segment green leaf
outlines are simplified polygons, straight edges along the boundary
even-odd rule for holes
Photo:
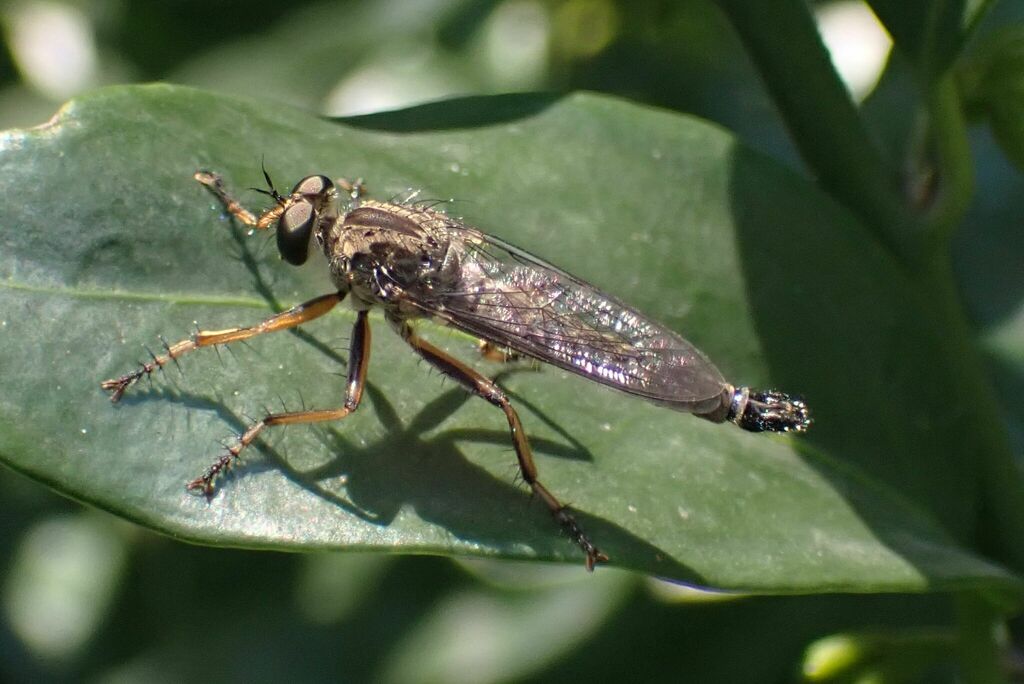
[[[891,34],[897,48],[907,56],[916,67],[918,74],[928,82],[942,74],[953,62],[963,48],[972,32],[991,4],[991,0],[869,0],[869,4]]]
[[[994,383],[1000,396],[1017,396],[1024,388],[1024,309],[1020,309],[1006,319],[985,332],[981,342],[992,368]],[[1018,402],[1007,402],[1004,408],[1005,416],[1013,442],[1013,451],[1017,458],[1018,463],[1024,465],[1024,407],[1019,406]]]
[[[974,55],[959,69],[960,87],[964,92],[965,105],[972,113],[986,116],[1003,151],[1019,169],[1024,169],[1024,23],[1016,23],[988,36]]]
[[[669,411],[549,368],[511,372],[476,361],[507,387],[531,437],[542,482],[577,509],[582,524],[615,564],[689,582],[760,592],[980,590],[1019,597],[1018,578],[969,551],[980,492],[972,444],[980,425],[940,371],[951,360],[927,299],[851,217],[804,181],[701,121],[591,95],[468,99],[345,122],[328,122],[282,107],[162,85],[104,90],[74,101],[45,127],[7,133],[0,141],[2,251],[0,255],[0,361],[6,382],[0,403],[0,459],[62,492],[180,538],[209,544],[280,549],[360,549],[583,561],[579,553],[514,478],[514,458],[501,412],[431,375],[376,314],[367,399],[355,415],[336,425],[270,431],[262,448],[249,450],[210,503],[183,488],[219,454],[218,443],[270,405],[334,407],[342,397],[345,345],[353,315],[342,311],[291,333],[264,336],[225,354],[203,350],[111,406],[98,382],[130,370],[163,335],[172,341],[194,327],[219,328],[256,322],[278,308],[330,291],[325,266],[288,267],[264,236],[246,237],[190,177],[199,168],[217,169],[246,202],[259,206],[260,158],[282,188],[309,173],[365,178],[373,195],[386,198],[416,187],[425,198],[458,198],[447,210],[582,276],[687,335],[736,383],[784,388],[807,396],[817,422],[806,436],[758,436]],[[473,360],[474,340],[425,323],[424,333],[457,356]]]

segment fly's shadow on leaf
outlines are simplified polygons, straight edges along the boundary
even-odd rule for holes
[[[498,549],[527,543],[542,558],[571,560],[576,552],[574,544],[561,534],[548,512],[533,504],[529,491],[516,484],[513,474],[506,483],[472,462],[459,450],[459,442],[511,445],[507,430],[451,429],[424,439],[423,434],[442,422],[474,397],[459,387],[444,392],[429,403],[405,425],[383,391],[367,381],[363,410],[371,409],[385,428],[385,438],[360,448],[338,428],[324,427],[317,430],[323,447],[333,456],[327,461],[308,470],[295,469],[288,457],[265,439],[275,433],[259,437],[217,484],[213,497],[230,497],[240,478],[271,473],[282,475],[297,486],[369,524],[389,526],[403,507],[410,506],[420,518],[444,529],[453,539]],[[698,573],[670,558],[668,554],[617,525],[574,508],[574,513],[588,533],[613,559],[623,559],[625,567],[654,568],[682,582],[707,583]],[[210,411],[240,434],[252,421],[233,412],[223,401],[187,392],[152,389],[136,393],[130,403],[160,400],[179,404],[191,410]],[[569,445],[546,439],[530,440],[537,453],[589,462],[592,458],[582,445],[548,418],[537,415],[570,441]],[[505,451],[514,470],[515,458],[510,448]],[[344,480],[344,495],[338,492],[334,483]],[[265,458],[263,464],[252,457],[259,453]]]

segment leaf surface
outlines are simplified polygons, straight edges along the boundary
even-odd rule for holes
[[[328,407],[340,404],[352,313],[345,309],[293,332],[268,335],[219,354],[203,349],[111,406],[98,383],[127,371],[164,337],[173,342],[198,325],[214,329],[254,323],[274,311],[331,290],[322,261],[296,269],[278,260],[271,238],[244,235],[191,177],[196,168],[217,169],[244,202],[261,207],[260,158],[282,189],[311,173],[364,178],[374,196],[386,198],[417,189],[423,198],[456,199],[446,210],[582,277],[684,334],[708,354],[733,382],[803,393],[817,420],[807,436],[758,436],[663,409],[556,370],[505,369],[474,358],[474,340],[428,323],[420,326],[429,339],[501,379],[518,407],[533,444],[542,481],[577,510],[582,524],[616,565],[721,588],[773,593],[828,591],[1020,590],[1015,577],[968,550],[979,491],[972,463],[970,411],[935,370],[950,362],[923,296],[853,218],[808,183],[704,122],[592,95],[477,98],[341,122],[184,88],[160,85],[107,89],[73,101],[46,127],[5,133],[1,141],[0,360],[6,387],[0,398],[0,459],[69,495],[174,536],[207,544],[278,549],[359,549],[582,561],[581,555],[518,483],[504,416],[426,369],[375,313],[368,393],[360,410],[342,423],[274,431],[225,479],[211,502],[187,493],[183,486],[217,457],[219,445],[269,407]]]

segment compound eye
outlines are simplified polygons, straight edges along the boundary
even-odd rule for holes
[[[300,194],[304,196],[313,196],[320,195],[333,188],[333,183],[328,177],[321,175],[313,175],[305,178],[297,183],[293,190],[293,194]]]
[[[311,232],[317,218],[317,214],[312,203],[307,200],[301,200],[293,203],[285,210],[277,224],[277,244],[280,254],[285,260],[294,265],[301,265],[307,260]]]

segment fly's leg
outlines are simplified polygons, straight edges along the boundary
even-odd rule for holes
[[[313,299],[273,316],[254,326],[212,331],[200,330],[189,338],[166,346],[164,355],[154,355],[150,361],[142,364],[136,370],[114,379],[110,379],[101,383],[102,388],[111,392],[111,402],[117,402],[129,387],[143,377],[171,362],[177,363],[177,359],[186,353],[199,348],[243,340],[262,334],[295,327],[319,317],[331,310],[345,295],[341,293],[331,293]]]
[[[225,211],[245,225],[261,230],[267,229],[279,219],[287,206],[283,199],[271,185],[271,189],[268,193],[278,201],[275,205],[262,212],[257,216],[232,197],[225,188],[222,177],[216,173],[202,170],[196,172],[193,178],[209,190],[224,206]]]
[[[258,191],[271,197],[276,201],[275,205],[261,212],[258,216],[240,203],[225,189],[222,177],[214,172],[200,170],[194,174],[193,178],[205,187],[223,204],[225,211],[245,225],[261,230],[268,229],[278,221],[291,202],[291,198],[284,197],[274,188],[266,171],[264,175],[270,188],[269,190],[258,189]],[[363,179],[359,178],[354,181],[339,179],[334,183],[348,194],[354,206],[358,205],[360,198],[366,194],[366,188]]]
[[[474,394],[485,399],[502,410],[507,419],[521,474],[531,489],[546,505],[557,522],[586,554],[586,567],[591,572],[597,563],[607,561],[608,557],[594,545],[566,506],[562,504],[538,479],[538,473],[527,437],[517,413],[504,393],[494,382],[468,366],[443,352],[416,335],[411,326],[405,321],[389,316],[388,320],[402,338],[423,358],[442,373],[456,381]]]
[[[358,206],[358,202],[366,193],[366,187],[362,178],[358,178],[352,181],[342,178],[336,180],[335,184],[347,193],[354,204]]]
[[[518,361],[524,359],[523,355],[507,347],[501,346],[489,340],[481,339],[478,342],[478,350],[481,357],[489,361],[501,363],[509,363]]]
[[[350,357],[344,403],[340,408],[324,410],[308,410],[293,412],[271,413],[247,428],[233,445],[199,477],[191,481],[186,485],[189,490],[198,491],[208,496],[212,495],[215,479],[229,469],[245,448],[251,444],[266,428],[274,426],[341,420],[356,410],[362,399],[369,359],[370,335],[367,311],[358,311],[350,344]]]

